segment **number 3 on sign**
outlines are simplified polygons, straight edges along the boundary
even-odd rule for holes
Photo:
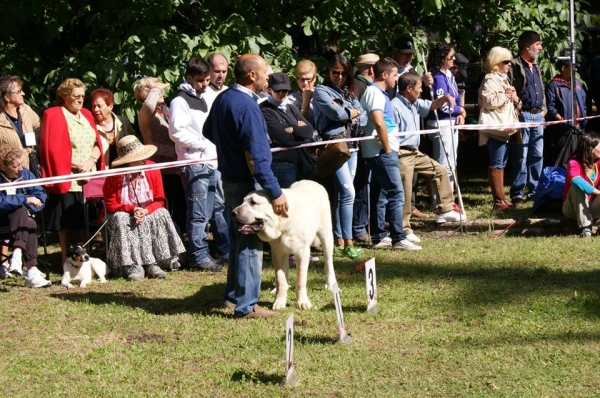
[[[366,288],[367,298],[367,312],[372,313],[376,313],[378,308],[377,297],[376,273],[375,266],[375,258],[372,258],[365,263]]]

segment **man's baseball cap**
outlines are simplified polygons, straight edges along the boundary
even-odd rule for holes
[[[400,52],[411,53],[415,53],[415,47],[413,39],[409,37],[400,37],[394,42],[393,49],[395,49]]]
[[[283,72],[278,73],[273,73],[269,75],[268,86],[270,88],[274,91],[286,90],[290,91],[291,89],[290,80],[288,74]]]
[[[359,67],[362,66],[367,66],[374,65],[380,58],[377,54],[369,53],[361,55],[356,59],[355,66]]]

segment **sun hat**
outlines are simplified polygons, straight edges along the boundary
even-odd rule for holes
[[[367,54],[360,55],[357,59],[354,65],[358,67],[363,66],[368,66],[373,65],[380,59],[378,55],[376,54],[371,53],[367,53]]]
[[[126,135],[117,142],[117,149],[118,157],[111,163],[111,167],[118,166],[132,162],[145,160],[149,158],[157,151],[157,147],[154,145],[143,145],[135,135]]]
[[[285,90],[291,91],[291,86],[289,77],[286,73],[281,72],[277,73],[273,73],[269,75],[268,87],[274,91]]]

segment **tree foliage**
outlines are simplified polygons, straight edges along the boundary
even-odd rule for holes
[[[297,59],[310,57],[321,67],[325,62],[322,56],[329,48],[354,58],[367,50],[387,55],[395,37],[406,32],[416,38],[419,49],[417,61],[426,53],[427,42],[445,41],[457,43],[459,50],[475,61],[480,60],[492,45],[504,45],[516,51],[516,40],[521,30],[532,29],[541,34],[546,50],[540,65],[548,78],[554,73],[551,61],[567,43],[569,23],[567,2],[543,0],[524,1],[518,0],[471,2],[447,0],[249,0],[242,2],[235,0],[98,0],[89,3],[76,0],[9,0],[11,5],[3,8],[3,28],[0,32],[0,62],[2,73],[18,74],[24,79],[29,96],[27,101],[39,109],[49,106],[53,100],[56,87],[67,77],[79,77],[91,88],[108,87],[115,92],[115,99],[120,111],[132,120],[138,107],[133,97],[134,83],[141,76],[156,76],[176,87],[182,79],[182,68],[191,56],[205,56],[218,50],[232,60],[245,52],[261,53],[276,70],[292,71]],[[577,3],[577,26],[590,26],[593,22],[589,13]],[[576,39],[581,42],[584,36],[579,32]]]

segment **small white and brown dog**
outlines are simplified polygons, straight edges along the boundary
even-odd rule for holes
[[[105,262],[97,258],[90,257],[84,247],[78,245],[69,250],[67,259],[63,265],[63,275],[61,283],[64,286],[69,289],[74,287],[71,283],[71,281],[80,281],[80,288],[85,288],[91,282],[94,277],[97,277],[100,283],[106,283],[106,277],[108,274],[108,269]]]

